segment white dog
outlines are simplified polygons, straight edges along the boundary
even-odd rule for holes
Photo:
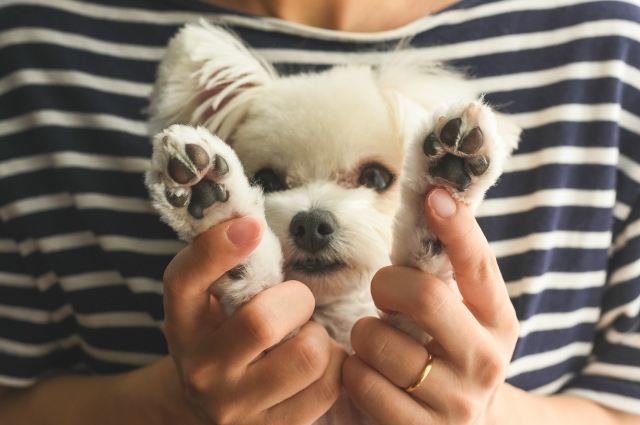
[[[350,350],[350,329],[360,317],[379,314],[371,299],[369,285],[377,270],[392,263],[420,268],[455,286],[449,260],[425,222],[423,201],[427,192],[436,185],[445,187],[455,198],[476,208],[501,173],[504,161],[516,146],[520,130],[483,103],[470,82],[438,65],[416,62],[410,51],[396,54],[392,61],[374,66],[340,66],[321,73],[284,77],[227,31],[202,22],[184,27],[172,40],[161,65],[150,108],[155,135],[152,164],[146,179],[156,208],[183,239],[189,241],[213,225],[236,216],[265,214],[269,228],[256,252],[218,281],[214,287],[229,313],[263,289],[291,278],[307,284],[317,299],[313,319],[325,326],[333,338]],[[409,318],[399,315],[388,318],[393,324],[424,343],[428,338]],[[246,176],[262,187],[252,186]]]

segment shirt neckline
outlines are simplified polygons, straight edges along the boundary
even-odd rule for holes
[[[175,4],[209,14],[221,15],[220,17],[225,23],[249,27],[263,30],[283,33],[311,38],[335,41],[365,42],[367,43],[397,40],[420,33],[444,24],[459,13],[482,0],[462,0],[439,11],[421,18],[395,29],[376,32],[354,32],[334,30],[319,28],[284,20],[278,18],[255,15],[209,3],[203,0],[166,0]]]

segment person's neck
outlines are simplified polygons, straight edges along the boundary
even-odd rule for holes
[[[293,22],[320,28],[353,32],[376,32],[394,29],[410,23],[420,18],[443,9],[459,0],[204,0],[217,5],[256,15],[274,17]]]

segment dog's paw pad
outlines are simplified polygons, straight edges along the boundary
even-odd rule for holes
[[[180,151],[179,147],[183,146],[184,156],[170,156],[166,168],[166,176],[171,182],[165,190],[165,197],[170,204],[177,208],[187,207],[188,214],[197,219],[203,219],[205,210],[218,202],[225,203],[229,198],[229,193],[225,185],[218,181],[229,173],[229,166],[224,157],[218,154],[213,154],[213,161],[203,146],[193,143],[185,143],[184,139],[174,134],[163,138],[167,145],[172,145],[179,155]]]
[[[225,186],[203,178],[197,183],[191,187],[191,200],[188,207],[188,211],[190,215],[197,219],[202,219],[204,216],[204,210],[210,207],[217,202],[226,202],[230,196]]]
[[[474,178],[479,178],[488,170],[491,164],[491,157],[496,141],[495,126],[495,118],[490,108],[479,102],[474,102],[462,108],[451,108],[436,120],[434,127],[425,138],[422,145],[422,150],[428,159],[427,171],[436,184],[448,186],[458,192],[466,192],[473,183]]]
[[[460,128],[463,121],[459,118],[448,120],[442,128],[440,134],[440,139],[447,147],[453,148],[458,140],[460,135]]]
[[[147,184],[156,202],[155,206],[166,221],[176,228],[180,228],[179,232],[188,240],[215,223],[205,222],[202,219],[209,215],[209,210],[220,211],[211,219],[217,222],[227,218],[233,208],[226,208],[222,211],[214,205],[227,205],[230,197],[229,185],[235,182],[234,190],[250,187],[244,176],[239,178],[232,173],[229,163],[239,163],[230,148],[221,140],[212,135],[204,129],[180,125],[174,125],[163,131],[154,138],[154,148],[151,163],[151,168],[147,174]],[[241,166],[233,165],[238,172],[242,173]]]
[[[474,127],[461,141],[458,150],[468,155],[473,155],[479,150],[483,143],[483,135],[482,130],[478,127]]]

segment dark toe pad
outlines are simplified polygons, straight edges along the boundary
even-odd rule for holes
[[[197,171],[201,171],[208,166],[210,161],[209,156],[205,150],[205,149],[198,145],[194,144],[187,144],[185,147],[185,151],[187,155],[192,162],[196,167]]]
[[[180,160],[176,158],[170,158],[168,165],[168,173],[171,178],[176,182],[180,184],[186,184],[195,178],[195,174],[184,164]]]
[[[478,127],[474,127],[464,138],[460,143],[458,150],[466,154],[470,155],[475,154],[479,150],[483,143],[483,135],[482,130]]]
[[[471,182],[471,178],[465,170],[464,163],[464,159],[451,154],[447,154],[436,164],[429,169],[430,174],[434,177],[438,177],[443,179],[456,185],[458,191],[465,191],[469,186]]]
[[[445,144],[450,147],[454,147],[458,139],[461,125],[462,121],[460,118],[456,118],[449,121],[445,124],[441,131],[440,136],[440,140]]]

